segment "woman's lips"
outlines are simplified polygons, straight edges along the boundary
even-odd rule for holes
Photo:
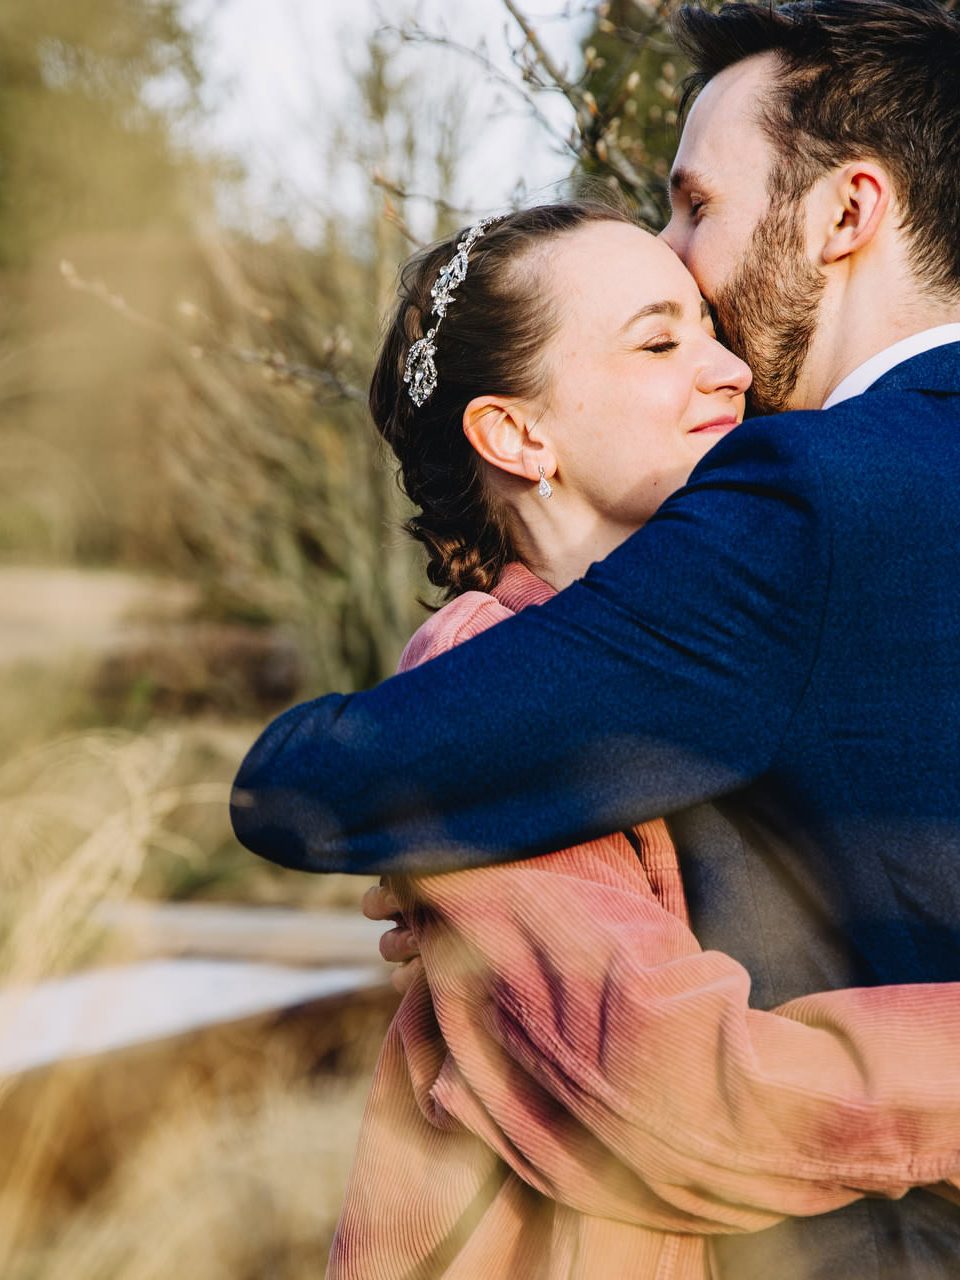
[[[690,430],[690,434],[701,433],[713,433],[722,434],[727,432],[739,425],[738,418],[731,416],[727,416],[709,421],[698,425]]]

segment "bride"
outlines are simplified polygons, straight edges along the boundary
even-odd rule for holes
[[[403,914],[392,955],[420,954],[380,1057],[328,1270],[330,1280],[588,1279],[704,1280],[710,1234],[760,1230],[785,1216],[823,1214],[869,1193],[892,1195],[960,1173],[960,1022],[956,987],[934,986],[832,992],[803,998],[770,1013],[748,1009],[749,978],[731,958],[701,951],[689,928],[675,855],[665,825],[657,821],[538,859],[444,875],[399,879],[374,894],[371,915]],[[370,397],[374,421],[397,457],[405,489],[418,510],[406,527],[426,548],[428,578],[450,599],[410,640],[400,667],[415,666],[565,587],[642,525],[742,415],[751,371],[719,342],[693,279],[667,246],[609,207],[569,201],[491,218],[417,255],[403,270],[399,301],[379,354]],[[554,674],[530,652],[526,675],[550,700]]]

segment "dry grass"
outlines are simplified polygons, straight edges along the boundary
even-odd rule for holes
[[[360,1080],[317,1088],[275,1081],[240,1099],[213,1102],[200,1092],[162,1111],[155,1124],[128,1148],[105,1185],[91,1198],[52,1217],[37,1217],[35,1200],[57,1173],[39,1161],[25,1161],[33,1177],[7,1179],[0,1219],[0,1273],[9,1280],[167,1280],[174,1275],[196,1280],[303,1280],[321,1275],[356,1139],[366,1082]]]
[[[71,966],[94,943],[89,924],[92,908],[105,897],[124,896],[135,886],[153,841],[174,809],[187,803],[224,803],[223,788],[203,782],[187,788],[165,785],[181,745],[174,734],[135,737],[121,732],[93,732],[56,741],[12,760],[0,772],[0,816],[5,834],[0,870],[3,905],[0,966],[8,982],[34,982]]]
[[[293,1280],[320,1275],[352,1155],[366,1081],[385,1013],[349,1009],[299,1028],[295,1044],[283,1025],[265,1024],[243,1040],[229,1034],[161,1049],[126,1064],[123,1057],[0,1083],[0,1122],[5,1158],[0,1167],[0,1274],[7,1280],[163,1280],[179,1274],[194,1280]],[[30,983],[111,957],[110,940],[91,922],[97,903],[138,892],[158,874],[157,863],[200,864],[212,831],[225,829],[226,780],[235,765],[238,733],[201,725],[140,733],[92,731],[70,735],[23,753],[0,768],[0,982]],[[289,881],[330,891],[321,881],[290,876]],[[335,1069],[312,1075],[321,1060]],[[276,869],[259,870],[268,884]]]
[[[308,366],[362,386],[369,376],[379,321],[407,246],[398,228],[382,218],[379,192],[355,226],[332,225],[309,247],[281,231],[264,241],[218,230],[212,188],[223,172],[170,143],[159,113],[128,110],[159,63],[191,78],[192,43],[171,5],[76,2],[38,6],[15,0],[12,34],[0,56],[0,148],[9,188],[3,209],[0,420],[9,448],[0,464],[0,558],[13,565],[106,566],[171,575],[193,586],[208,624],[280,625],[303,657],[304,693],[369,684],[391,670],[401,647],[420,620],[418,558],[397,529],[405,511],[363,408],[290,370]],[[229,1035],[178,1044],[141,1060],[104,1061],[0,1083],[0,1276],[3,1280],[294,1279],[319,1276],[351,1157],[371,1054],[384,1011],[350,1008],[289,1040],[290,1025],[264,1027],[242,1045]],[[356,908],[362,881],[285,873],[240,851],[229,830],[225,801],[240,754],[254,737],[256,704],[200,700],[221,717],[159,724],[156,703],[110,708],[95,696],[92,664],[0,653],[0,983],[30,984],[117,957],[94,915],[105,898],[212,899]],[[399,137],[406,169],[436,171],[449,188],[459,144],[450,131],[446,157],[419,156],[420,81],[405,94],[382,60],[373,56],[336,148],[364,171],[394,170]],[[123,295],[124,307],[103,305],[104,294]],[[102,291],[67,286],[103,280]],[[45,199],[44,174],[59,196]]]

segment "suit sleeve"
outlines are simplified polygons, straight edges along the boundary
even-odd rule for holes
[[[253,851],[286,865],[315,871],[420,873],[503,861],[559,849],[722,794],[760,775],[771,762],[804,690],[816,653],[830,569],[829,511],[808,439],[815,414],[745,424],[714,449],[679,493],[639,532],[567,590],[447,653],[364,694],[324,697],[294,708],[273,722],[251,749],[236,779],[231,813],[238,838]]]

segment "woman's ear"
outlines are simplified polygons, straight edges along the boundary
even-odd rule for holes
[[[556,472],[556,460],[548,444],[532,436],[532,425],[522,402],[505,397],[484,396],[475,398],[466,406],[463,416],[463,430],[475,451],[490,465],[502,471],[533,482],[540,478],[540,466],[548,477]]]
[[[832,176],[833,219],[822,249],[822,259],[825,264],[831,264],[863,249],[873,240],[880,228],[889,207],[891,192],[890,180],[884,169],[873,163],[856,161],[845,166]]]

